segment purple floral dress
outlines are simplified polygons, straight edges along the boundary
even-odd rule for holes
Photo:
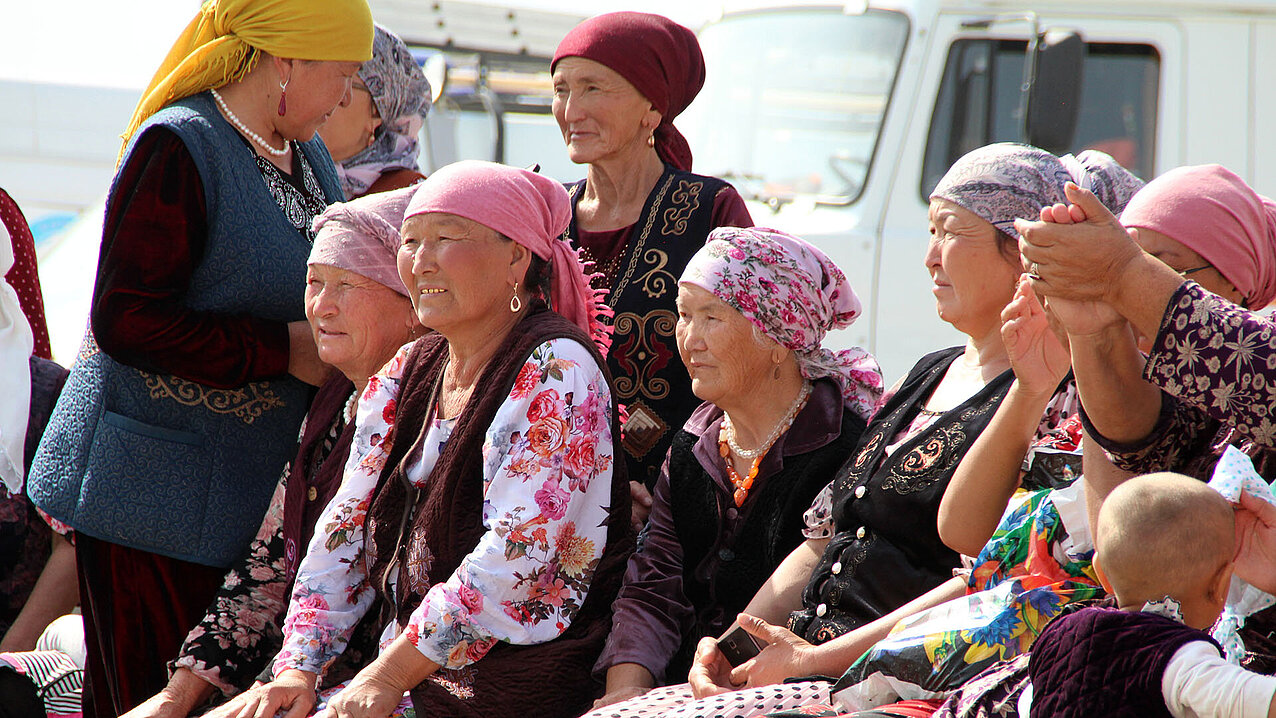
[[[604,550],[613,459],[609,420],[610,392],[602,371],[585,348],[573,340],[559,338],[540,345],[532,353],[486,433],[484,444],[484,523],[489,530],[446,582],[430,586],[402,632],[426,657],[441,666],[458,670],[479,660],[499,641],[522,644],[547,642],[561,635],[586,597],[592,573]],[[300,566],[284,630],[284,646],[274,662],[275,674],[291,668],[321,673],[343,650],[355,625],[373,604],[374,592],[369,585],[364,523],[372,495],[391,448],[381,440],[390,429],[409,345],[372,379],[360,400],[354,439],[343,483],[317,526],[314,540]],[[432,421],[426,434],[420,461],[406,468],[409,480],[425,482],[452,430],[452,421]],[[382,634],[383,649],[400,634],[393,621]]]

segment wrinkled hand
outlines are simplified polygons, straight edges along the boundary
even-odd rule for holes
[[[653,497],[643,483],[635,481],[630,481],[631,509],[631,522],[636,533],[641,531],[646,524],[653,502]]]
[[[124,714],[119,718],[187,718],[189,711],[177,703],[169,696],[161,692]]]
[[[688,676],[688,681],[696,700],[724,693],[738,689],[740,686],[732,684],[731,679],[732,668],[722,653],[718,650],[715,637],[705,637],[700,640]]]
[[[1001,335],[1017,380],[1022,389],[1031,394],[1051,394],[1070,368],[1070,351],[1060,340],[1047,313],[1027,281],[1021,281],[1011,302],[1003,309]]]
[[[1239,506],[1235,506],[1236,555],[1235,562],[1235,573],[1259,589],[1269,593],[1276,593],[1276,506],[1246,493],[1242,493]]]
[[[1019,244],[1025,271],[1038,277],[1030,280],[1033,288],[1039,296],[1084,301],[1104,301],[1125,271],[1143,252],[1107,208],[1090,192],[1068,182],[1065,188],[1066,197],[1078,210],[1067,209],[1068,219],[1083,217],[1082,221],[1064,224],[1053,221],[1030,222],[1022,219],[1015,220],[1015,227],[1021,238]],[[1059,218],[1055,207],[1050,209],[1053,220]]]
[[[204,718],[273,718],[281,710],[287,710],[283,718],[303,718],[309,714],[316,702],[316,675],[297,670],[288,670],[281,673],[275,680],[241,694],[222,706],[206,714]]]
[[[354,678],[346,688],[342,690],[328,702],[327,707],[315,718],[387,718],[402,701],[403,691],[361,673]]]
[[[731,674],[731,681],[735,684],[756,687],[782,683],[785,679],[795,676],[808,675],[813,672],[806,667],[810,664],[816,647],[785,628],[773,625],[753,616],[740,614],[738,621],[742,628],[757,639],[763,647],[759,654],[734,669]]]
[[[594,702],[591,710],[597,710],[606,706],[625,701],[645,694],[652,689],[639,686],[627,686],[616,690],[609,692]]]

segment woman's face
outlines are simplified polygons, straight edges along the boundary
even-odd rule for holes
[[[319,132],[334,162],[339,163],[359,153],[371,145],[375,139],[376,130],[381,126],[382,121],[370,92],[357,76],[352,82],[351,101],[347,104],[339,104]]]
[[[933,282],[932,288],[939,317],[970,336],[982,336],[1000,327],[1000,313],[1013,296],[1017,279],[1022,271],[1017,254],[1012,258],[1002,251],[994,225],[949,200],[935,199],[930,202],[929,215],[930,240],[924,262]]]
[[[396,350],[408,341],[417,322],[408,299],[394,290],[354,272],[329,265],[315,264],[308,266],[305,299],[305,309],[320,359],[339,370],[353,381],[360,382],[372,375],[393,357]]]
[[[399,273],[409,291],[417,317],[422,324],[446,336],[454,330],[483,325],[498,312],[508,313],[515,280],[525,277],[531,254],[517,243],[503,238],[495,231],[474,221],[447,213],[432,212],[408,218],[401,229],[402,245],[398,254]]]
[[[312,139],[315,133],[334,113],[338,105],[348,104],[352,101],[351,84],[362,64],[357,62],[281,60],[282,66],[286,68],[282,77],[287,78],[286,101],[286,110],[283,116],[274,115],[275,129],[287,139],[306,141]],[[271,108],[271,113],[277,113],[277,108]]]
[[[1137,231],[1136,242],[1145,252],[1158,259],[1179,273],[1190,272],[1184,276],[1193,280],[1209,291],[1239,305],[1245,300],[1241,292],[1212,265],[1197,253],[1179,242],[1159,232],[1140,227]]]
[[[618,73],[601,63],[580,57],[566,57],[557,62],[553,74],[554,96],[552,108],[572,161],[579,164],[588,164],[646,145],[648,139],[662,119],[638,90]]]
[[[752,323],[736,310],[702,287],[680,283],[676,302],[678,314],[675,333],[679,354],[691,377],[693,393],[700,399],[711,402],[725,409],[756,394],[760,387],[769,386],[774,366],[773,353],[777,345],[766,338],[760,344],[755,338]]]

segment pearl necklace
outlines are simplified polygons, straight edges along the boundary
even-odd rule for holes
[[[812,391],[812,384],[808,381],[804,381],[800,392],[784,416],[777,424],[773,430],[755,450],[744,450],[737,442],[734,428],[729,416],[724,413],[723,427],[730,449],[737,455],[746,459],[752,459],[766,452],[783,431],[788,428]]]
[[[259,135],[247,127],[229,108],[217,90],[211,89],[211,93],[225,115],[239,131],[271,155],[275,157],[282,157],[290,151],[290,144],[286,139],[283,149],[276,150]]]

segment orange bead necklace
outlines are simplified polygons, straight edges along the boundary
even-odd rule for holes
[[[786,414],[758,449],[751,451],[737,450],[734,429],[729,416],[724,413],[719,436],[719,449],[724,461],[729,479],[734,487],[733,499],[736,506],[741,507],[747,498],[758,473],[760,464],[767,452],[774,443],[790,426],[809,398],[812,388],[810,382],[804,382],[801,390]],[[744,458],[752,458],[748,473],[742,478],[735,468],[732,459],[733,452]]]

